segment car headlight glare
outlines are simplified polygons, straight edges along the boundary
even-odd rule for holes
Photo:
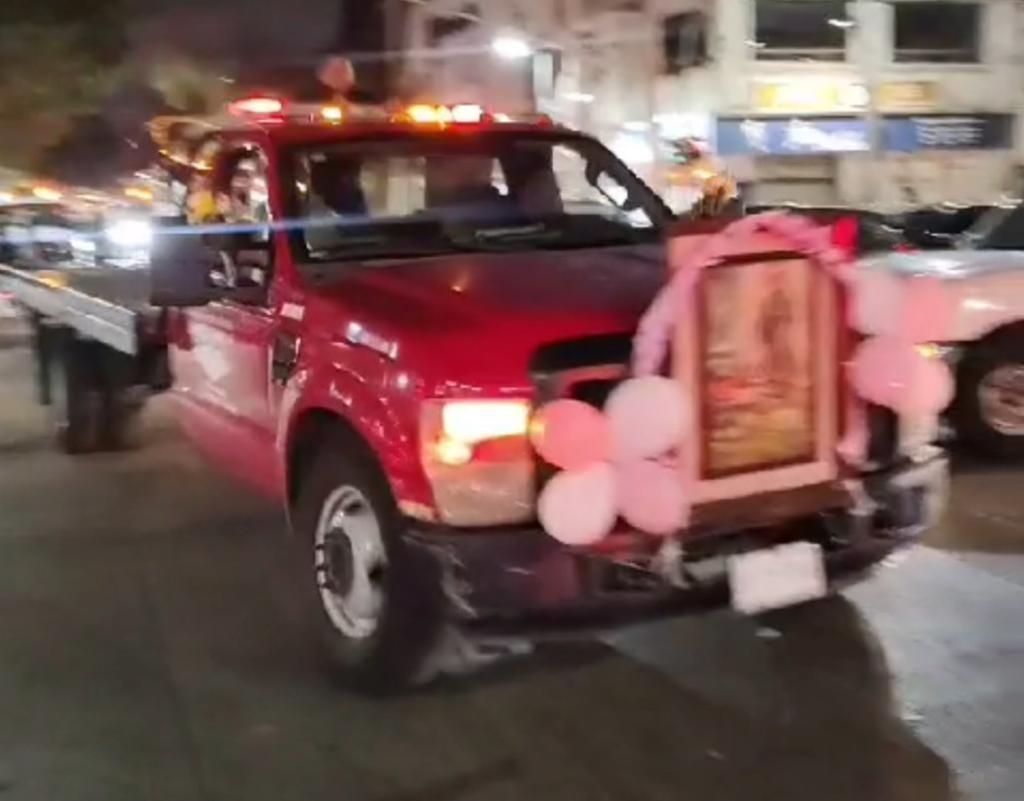
[[[149,246],[152,240],[153,232],[151,223],[145,220],[123,219],[115,222],[106,228],[105,233],[108,240],[116,246],[127,248],[145,248]]]

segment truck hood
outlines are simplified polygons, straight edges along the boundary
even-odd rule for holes
[[[903,275],[924,275],[953,280],[1001,272],[1010,272],[1024,270],[1024,251],[1006,250],[940,250],[908,253],[896,252],[865,259],[860,262],[865,268],[886,270]]]
[[[394,345],[401,361],[425,377],[447,382],[472,378],[492,385],[495,381],[508,389],[528,386],[530,358],[541,344],[603,334],[630,334],[665,279],[664,248],[660,244],[609,248],[488,254],[464,254],[380,264],[349,271],[321,288],[323,299],[335,307],[348,330],[354,323],[357,331],[369,332],[369,341]]]

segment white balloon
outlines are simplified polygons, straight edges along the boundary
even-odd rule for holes
[[[538,516],[543,527],[549,535],[567,545],[580,546],[589,545],[599,542],[613,530],[617,519],[615,474],[611,464],[601,463],[584,469],[567,471],[556,474],[543,489],[538,500]]]
[[[647,376],[628,380],[619,385],[609,396],[605,408],[611,428],[613,459],[620,462],[659,457],[676,448],[690,423],[691,407],[687,396],[678,381],[662,376]]]

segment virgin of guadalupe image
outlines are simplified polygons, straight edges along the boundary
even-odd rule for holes
[[[703,343],[707,380],[705,400],[709,429],[705,465],[710,475],[746,470],[761,469],[769,465],[788,463],[810,456],[813,447],[814,427],[812,406],[813,378],[811,374],[810,277],[808,265],[793,261],[784,264],[754,263],[723,269],[709,276],[707,287],[707,335]]]
[[[774,270],[769,275],[766,289],[759,313],[759,331],[764,354],[763,376],[773,394],[782,399],[788,396],[792,387],[797,365],[792,349],[793,326],[795,322],[792,301],[786,285],[786,274],[781,270]]]

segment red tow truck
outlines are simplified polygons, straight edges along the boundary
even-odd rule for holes
[[[754,504],[706,504],[668,565],[665,548],[624,528],[596,548],[568,548],[545,534],[536,522],[536,497],[551,472],[529,444],[531,414],[545,400],[570,396],[599,406],[626,373],[638,319],[665,281],[665,232],[673,217],[662,201],[599,141],[541,119],[520,119],[471,106],[383,109],[358,106],[292,107],[276,97],[236,102],[229,115],[199,123],[188,147],[177,151],[189,214],[163,224],[155,237],[148,286],[135,271],[97,270],[50,279],[4,268],[0,280],[35,315],[42,400],[51,406],[62,444],[77,451],[123,442],[142,387],[172,389],[186,433],[216,464],[285,505],[298,555],[296,585],[318,622],[330,661],[359,687],[382,691],[423,679],[452,630],[465,642],[576,632],[728,604],[727,556],[803,537],[822,549],[828,577],[858,576],[898,546],[914,539],[929,522],[925,493],[935,481],[897,479],[898,442],[882,411],[869,419],[874,471],[864,481],[874,501],[866,518],[838,485],[812,496],[763,499]]]

